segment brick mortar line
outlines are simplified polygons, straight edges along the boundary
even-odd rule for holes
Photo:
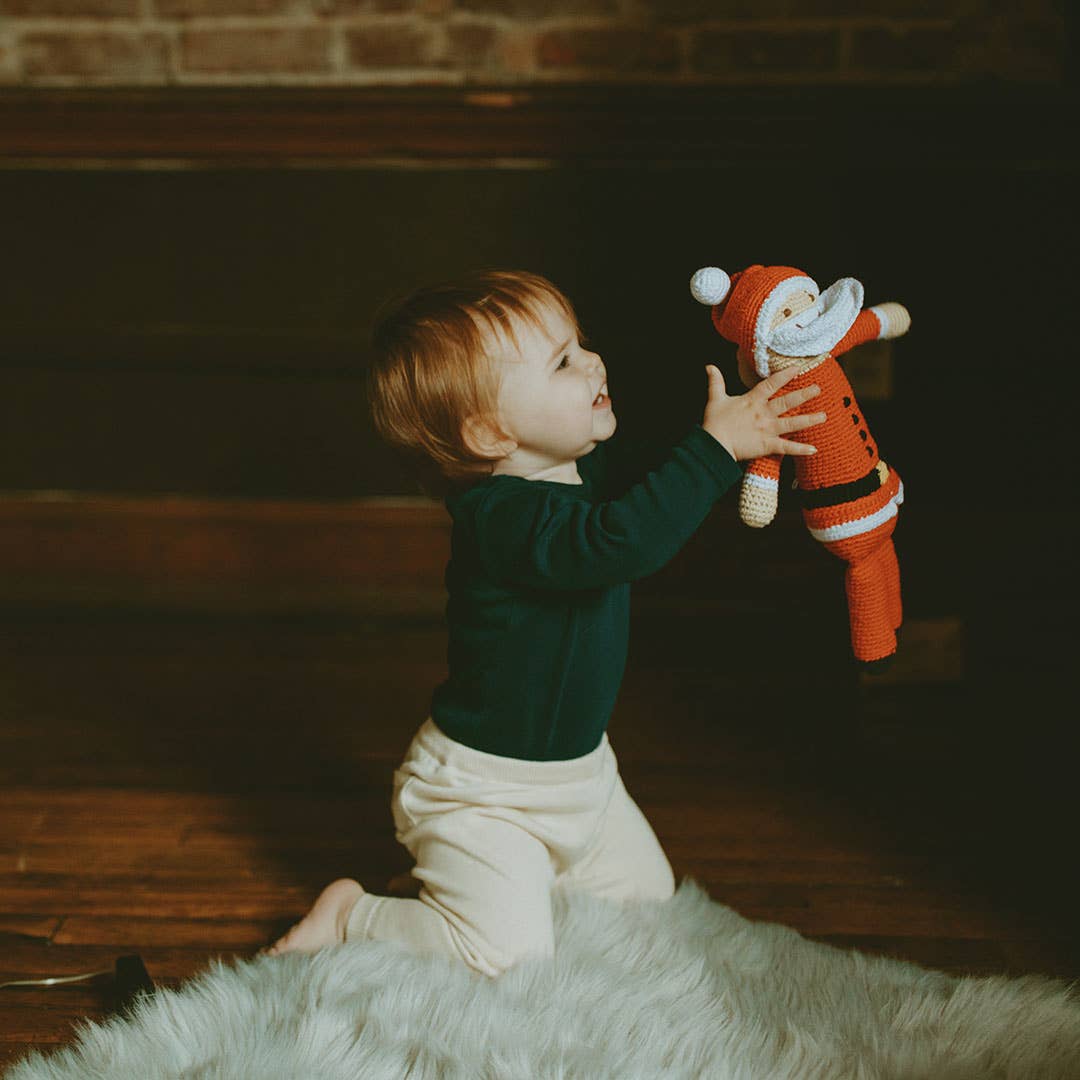
[[[719,30],[788,33],[818,30],[855,29],[888,29],[901,32],[916,29],[953,29],[961,20],[954,18],[916,18],[900,20],[882,16],[830,17],[800,19],[713,19],[669,24],[646,20],[607,19],[591,16],[552,16],[536,19],[516,19],[504,16],[487,16],[453,12],[441,15],[377,13],[368,15],[322,17],[310,15],[254,16],[198,16],[187,18],[151,16],[104,18],[9,17],[5,29],[9,32],[62,31],[75,32],[112,30],[129,32],[152,29],[208,28],[213,29],[301,28],[324,27],[356,28],[416,24],[432,26],[455,25],[478,25],[507,30],[544,32],[553,29],[580,29],[664,31],[674,34]],[[1038,22],[1048,27],[1062,25],[1058,18]]]
[[[254,153],[228,159],[228,167],[261,170],[266,168],[308,170],[377,170],[398,169],[410,171],[482,170],[487,169],[528,171],[557,169],[563,166],[561,159],[549,157],[507,158],[498,156],[457,158],[397,155],[376,155],[365,157],[336,156],[332,158],[260,155]],[[24,169],[37,171],[42,169],[74,171],[87,170],[110,171],[175,171],[220,170],[223,159],[193,153],[183,157],[135,157],[131,158],[73,157],[55,158],[24,155],[0,157],[0,173]],[[627,164],[623,158],[593,162],[600,167],[623,168]]]
[[[251,71],[232,74],[206,73],[184,69],[175,73],[175,78],[167,85],[206,87],[223,87],[236,86],[256,88],[270,86],[287,87],[324,86],[328,88],[347,86],[364,86],[411,87],[421,82],[425,85],[435,84],[450,86],[468,85],[470,78],[478,84],[487,85],[487,79],[479,77],[483,73],[433,67],[425,68],[410,67],[373,69],[349,68],[341,71],[286,73]],[[88,81],[82,77],[69,85],[83,85]],[[140,85],[165,85],[160,82]],[[101,84],[106,80],[93,80]]]
[[[763,20],[705,20],[693,23],[692,30],[736,30],[775,31],[779,33],[801,32],[819,30],[874,29],[952,29],[959,20],[947,18],[916,18],[901,20],[883,16],[853,16],[849,17],[826,17],[811,19]]]
[[[269,71],[246,71],[229,74],[203,72],[186,69],[166,73],[164,78],[135,80],[108,76],[66,75],[25,77],[21,82],[0,83],[0,88],[11,86],[53,87],[58,89],[103,86],[129,86],[136,89],[172,86],[230,87],[297,86],[381,86],[394,87],[419,85],[491,86],[491,72],[477,68],[443,68],[434,66],[401,68],[350,68],[339,71],[319,71],[284,73]],[[671,73],[599,71],[590,67],[559,67],[520,73],[498,72],[499,87],[508,91],[538,84],[579,83],[585,75],[591,85],[606,86],[623,82],[634,84],[725,86],[749,86],[836,85],[879,86],[951,85],[975,81],[968,73],[923,72],[899,69],[884,74],[876,68],[834,68],[820,72],[781,69],[725,74],[706,74],[697,70]],[[1030,79],[1020,85],[1043,85]]]
[[[347,71],[350,67],[348,58],[349,54],[345,33],[336,25],[331,31],[331,36],[328,51],[328,58],[333,71],[340,73]],[[177,70],[181,68],[178,63]]]

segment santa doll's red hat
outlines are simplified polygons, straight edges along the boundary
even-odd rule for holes
[[[749,343],[758,373],[764,377],[769,373],[766,340],[774,317],[787,295],[796,289],[804,289],[816,297],[820,291],[816,283],[801,270],[793,267],[754,264],[729,276],[720,268],[706,267],[696,272],[691,281],[691,292],[697,300],[712,306],[712,320],[719,334],[729,341],[740,345]]]

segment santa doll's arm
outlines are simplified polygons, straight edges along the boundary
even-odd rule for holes
[[[895,302],[887,302],[862,310],[847,333],[830,351],[833,356],[838,356],[856,346],[872,340],[897,338],[906,333],[911,324],[910,315],[904,306]]]
[[[740,491],[739,510],[741,521],[750,527],[764,527],[771,523],[777,513],[781,455],[772,455],[753,459],[744,474]]]

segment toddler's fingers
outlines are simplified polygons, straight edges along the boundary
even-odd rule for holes
[[[757,385],[754,389],[770,397],[800,372],[801,365],[794,364],[772,374]]]
[[[799,456],[806,456],[811,455],[817,452],[817,448],[810,444],[783,439],[776,439],[776,445],[777,449],[769,452],[788,454]]]
[[[825,423],[827,415],[824,411],[811,414],[804,414],[786,419],[790,419],[796,421],[795,426],[790,430],[801,430],[819,425]]]
[[[706,365],[706,369],[708,382],[708,393],[711,395],[722,396],[725,392],[725,382],[721,371],[714,365]]]
[[[820,386],[815,384],[770,400],[770,405],[775,413],[779,415],[787,412],[820,393]]]
[[[779,434],[798,431],[824,423],[827,414],[821,413],[806,414],[787,417],[779,417],[776,421],[776,432]]]

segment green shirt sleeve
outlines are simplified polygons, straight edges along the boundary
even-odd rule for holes
[[[619,497],[645,474],[667,459],[678,439],[674,433],[667,436],[642,433],[626,434],[620,426],[612,437],[598,444],[591,453],[577,460],[580,475],[589,482],[598,500],[605,500]]]
[[[544,588],[575,590],[610,586],[635,580],[656,572],[678,552],[706,517],[716,500],[742,476],[741,468],[715,438],[697,423],[662,463],[617,499],[595,503],[557,491],[554,486],[514,477],[499,477],[478,505],[474,521],[477,548],[485,568],[495,582]]]

